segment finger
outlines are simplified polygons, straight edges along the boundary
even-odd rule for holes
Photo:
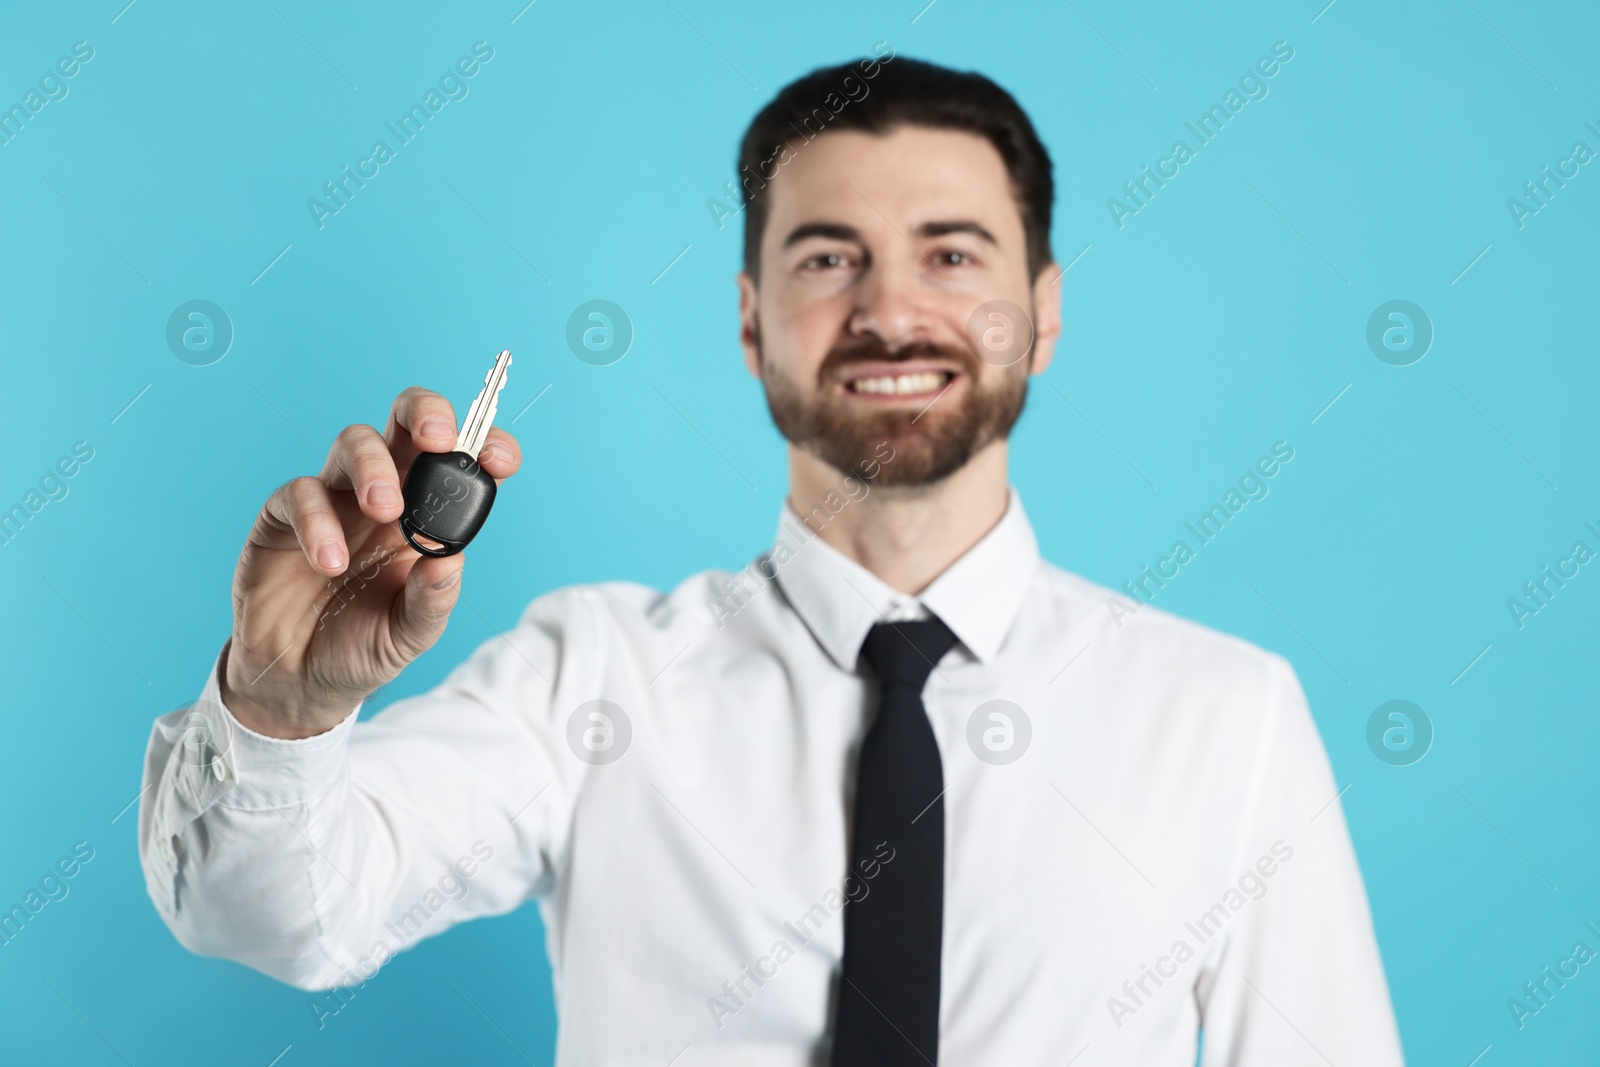
[[[276,524],[278,530],[290,529],[310,564],[319,572],[330,577],[342,574],[348,564],[348,553],[342,524],[335,509],[331,492],[318,478],[303,476],[286,483],[270,496],[257,520],[258,531],[266,524]],[[268,547],[277,547],[267,541]]]
[[[502,481],[516,473],[520,467],[522,459],[520,446],[514,437],[509,433],[496,427],[491,427],[485,445],[478,458],[482,468],[498,481]]]
[[[442,633],[459,596],[465,557],[459,553],[448,557],[424,557],[411,567],[404,588],[398,596],[391,614],[390,629],[397,650],[407,663],[432,646]]]
[[[398,518],[403,508],[398,471],[385,441],[372,426],[352,425],[344,429],[336,438],[320,477],[323,483],[333,490],[353,490],[363,514],[375,522],[386,523]]]
[[[414,386],[406,389],[395,400],[387,422],[384,437],[397,468],[406,471],[418,452],[449,452],[454,448],[457,431],[454,410],[447,398],[426,389]]]

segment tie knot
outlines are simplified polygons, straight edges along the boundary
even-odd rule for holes
[[[919,693],[939,661],[956,643],[956,637],[946,624],[935,617],[926,620],[876,624],[872,626],[862,646],[861,654],[882,686],[897,683],[906,685]]]

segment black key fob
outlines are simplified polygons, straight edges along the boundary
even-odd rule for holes
[[[463,452],[455,451],[447,453],[419,453],[410,467],[403,488],[405,510],[398,523],[410,547],[426,556],[441,557],[461,552],[480,530],[493,505],[497,489],[495,481],[473,457]]]

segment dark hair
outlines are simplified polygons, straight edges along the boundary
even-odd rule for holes
[[[779,157],[786,145],[807,143],[823,132],[850,130],[882,135],[901,125],[961,130],[983,136],[993,144],[1007,168],[1023,226],[1030,280],[1053,258],[1049,238],[1054,193],[1051,160],[1027,115],[1008,92],[980,73],[957,71],[927,62],[883,54],[884,42],[877,42],[877,56],[835,66],[819,68],[784,87],[753,119],[741,142],[737,164],[737,177],[745,209],[744,270],[758,279],[760,244],[769,212],[764,190],[786,160]]]

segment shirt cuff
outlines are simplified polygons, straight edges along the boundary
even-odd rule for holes
[[[146,757],[145,791],[156,785],[155,794],[140,809],[141,856],[150,895],[170,923],[179,910],[177,887],[182,860],[180,842],[184,829],[215,805],[236,810],[271,810],[305,802],[329,790],[346,772],[348,736],[356,721],[360,704],[331,731],[298,741],[269,738],[242,726],[221,700],[219,668],[228,647],[226,642],[213,664],[200,696],[189,708],[182,708],[156,720]]]
[[[284,739],[269,737],[245,727],[224,704],[220,695],[220,671],[227,645],[214,661],[201,695],[184,719],[185,733],[178,741],[179,792],[191,792],[200,813],[215,802],[237,810],[265,810],[292,806],[323,794],[339,780],[347,765],[349,734],[356,723],[362,701],[335,727],[307,739]]]

